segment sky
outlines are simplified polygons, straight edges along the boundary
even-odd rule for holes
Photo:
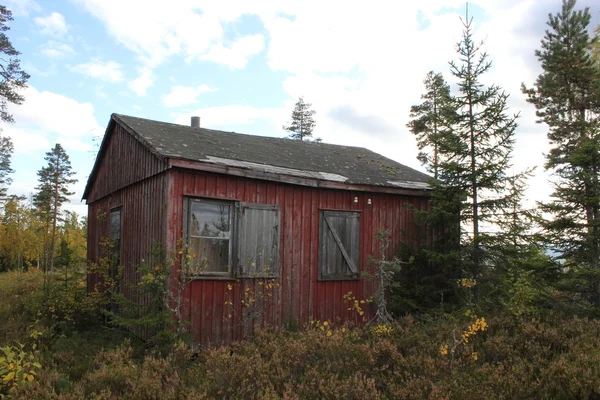
[[[67,151],[78,180],[68,208],[86,216],[86,205],[80,200],[111,114],[116,113],[188,125],[192,115],[201,116],[201,127],[265,136],[286,137],[281,125],[287,123],[295,103],[301,95],[317,111],[314,135],[329,143],[366,147],[403,164],[425,171],[416,158],[418,152],[414,138],[407,128],[410,106],[419,103],[424,92],[423,80],[428,71],[441,72],[456,91],[456,83],[449,73],[448,61],[456,60],[456,44],[461,38],[466,2],[453,0],[385,1],[284,1],[280,0],[226,1],[173,0],[169,2],[150,0],[3,0],[14,16],[7,34],[20,55],[22,68],[31,75],[23,105],[8,107],[17,122],[1,125],[2,133],[11,137],[15,146],[11,193],[27,195],[35,191],[38,170],[47,164],[43,155],[59,142]],[[496,84],[509,94],[510,113],[520,114],[514,156],[514,173],[537,166],[535,176],[529,181],[528,202],[547,199],[551,191],[548,174],[543,171],[544,153],[548,151],[547,126],[536,123],[535,110],[520,91],[521,83],[531,86],[542,69],[533,52],[539,48],[549,14],[561,10],[560,0],[470,0],[468,14],[474,18],[475,39],[482,42],[494,66],[482,79],[484,85]],[[577,8],[591,7],[590,32],[600,23],[600,5],[594,0],[579,0]]]

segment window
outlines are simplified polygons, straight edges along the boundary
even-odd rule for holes
[[[111,257],[113,264],[116,268],[120,263],[121,231],[121,208],[117,208],[110,211],[110,230],[109,235],[111,243]]]
[[[231,203],[194,200],[190,200],[189,205],[187,225],[188,244],[190,252],[194,255],[197,269],[202,274],[226,275],[231,272],[231,207]]]
[[[360,214],[356,212],[321,210],[320,215],[319,268],[319,279],[324,280],[335,280],[358,279],[359,275],[360,224]]]
[[[109,221],[110,225],[109,230],[110,248],[109,246],[111,264],[110,275],[111,278],[116,280],[120,277],[119,270],[121,262],[120,255],[121,257],[121,231],[122,227],[121,214],[121,207],[110,210],[110,219]],[[113,314],[120,316],[121,312],[118,302],[113,299],[110,304],[110,309]],[[120,280],[116,282],[116,288],[120,290],[122,289]]]
[[[245,203],[240,203],[239,208],[239,241],[237,262],[239,266],[239,276],[244,277],[275,277],[279,275],[280,212],[278,207],[274,205],[265,205]]]
[[[280,211],[277,206],[271,205],[231,202],[190,198],[186,201],[187,209],[186,227],[187,241],[190,253],[194,255],[195,269],[199,275],[229,277],[235,275],[250,278],[275,277],[279,275]]]

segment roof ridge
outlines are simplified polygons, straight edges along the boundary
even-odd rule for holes
[[[344,145],[324,142],[304,141],[300,141],[284,137],[269,136],[265,136],[232,131],[227,131],[202,127],[198,128],[172,122],[161,121],[139,117],[116,113],[111,114],[121,119],[123,117],[136,119],[150,122],[176,126],[176,127],[181,128],[198,129],[218,133],[241,135],[257,138],[262,138],[270,140],[293,141],[297,143],[302,143],[308,145],[313,145],[330,146],[344,148],[352,148],[365,150],[382,157],[385,157],[365,147],[359,146]]]

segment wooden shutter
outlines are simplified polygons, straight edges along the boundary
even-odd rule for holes
[[[280,211],[278,206],[261,204],[245,203],[239,203],[239,209],[237,247],[237,258],[240,277],[279,277],[280,221]]]
[[[324,280],[329,279],[337,280],[342,279],[354,279],[359,277],[360,232],[360,214],[357,212],[335,211],[326,211],[321,211],[319,265],[319,278]]]

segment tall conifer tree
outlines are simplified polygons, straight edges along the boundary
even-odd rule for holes
[[[421,162],[433,176],[437,180],[440,160],[440,151],[439,147],[443,144],[445,138],[449,133],[449,128],[452,124],[453,110],[452,100],[450,94],[450,88],[444,79],[441,73],[435,73],[431,70],[424,81],[426,93],[420,97],[424,100],[421,104],[412,106],[410,116],[411,120],[407,125],[412,133],[416,136],[418,146],[420,151],[418,157]]]
[[[14,121],[13,116],[8,112],[7,103],[21,104],[24,100],[24,96],[18,90],[25,88],[28,80],[30,76],[20,68],[20,61],[18,57],[21,54],[13,46],[5,32],[11,28],[7,24],[13,20],[12,13],[4,6],[0,6],[0,53],[2,56],[0,58],[0,120],[10,123]]]
[[[467,16],[463,23],[464,27],[462,40],[457,44],[458,60],[450,63],[451,74],[458,79],[459,93],[454,97],[455,109],[453,135],[445,146],[440,147],[443,160],[440,165],[440,179],[446,187],[453,188],[455,193],[462,193],[460,208],[461,224],[464,230],[463,247],[467,252],[463,258],[463,268],[475,277],[479,276],[485,263],[485,250],[495,238],[490,232],[483,232],[481,227],[495,225],[499,214],[504,213],[509,205],[508,185],[511,177],[506,174],[512,169],[511,161],[518,115],[509,115],[507,102],[508,96],[498,85],[486,86],[481,82],[481,77],[490,70],[492,64],[487,55],[473,40],[473,20]]]
[[[588,9],[575,10],[576,0],[563,1],[561,12],[549,15],[548,28],[541,42],[541,49],[535,52],[544,70],[535,81],[533,88],[522,87],[523,92],[528,95],[528,101],[535,105],[539,122],[547,125],[551,150],[546,156],[545,168],[553,173],[554,178],[552,198],[549,202],[541,204],[541,209],[550,217],[541,221],[545,232],[545,238],[555,254],[567,269],[568,288],[579,298],[600,306],[600,76],[600,61],[594,58],[594,50],[598,50],[597,39],[590,36],[588,29],[591,17]]]
[[[557,15],[549,15],[548,29],[536,54],[544,70],[538,77],[533,88],[521,87],[528,96],[528,101],[535,105],[539,122],[549,125],[548,138],[552,147],[546,158],[546,169],[552,171],[555,177],[554,190],[551,201],[542,205],[542,209],[553,217],[543,223],[553,248],[568,265],[590,266],[596,269],[600,268],[600,67],[592,60],[591,51],[595,42],[588,33],[590,18],[589,9],[575,11],[576,0],[563,1],[562,9]]]
[[[292,139],[303,140],[311,138],[316,123],[313,117],[317,112],[311,108],[313,104],[304,102],[303,97],[300,97],[296,104],[291,116],[291,122],[282,128],[290,133],[289,137]]]
[[[69,185],[76,183],[76,179],[71,178],[75,173],[72,169],[69,157],[60,144],[57,143],[53,149],[46,153],[45,159],[48,163],[47,166],[38,171],[38,177],[39,185],[35,188],[39,191],[34,195],[34,204],[37,208],[41,218],[45,221],[47,232],[50,236],[46,257],[46,270],[52,270],[54,265],[54,258],[56,239],[57,223],[61,213],[61,209],[65,202],[69,201],[67,196],[74,195],[69,190]]]
[[[427,276],[421,276],[419,285],[427,285],[427,293],[419,294],[431,304],[431,294],[438,295],[438,301],[452,301],[456,288],[456,280],[460,277],[481,278],[488,267],[500,259],[506,236],[505,231],[512,228],[503,222],[514,213],[514,194],[523,188],[518,184],[511,189],[511,181],[523,182],[526,172],[513,178],[511,161],[518,115],[509,114],[507,102],[508,96],[498,85],[486,86],[481,82],[482,76],[492,67],[488,57],[473,40],[473,22],[467,15],[463,22],[464,28],[462,40],[457,44],[458,60],[450,63],[450,69],[458,84],[458,92],[453,95],[439,75],[429,74],[426,83],[425,103],[411,108],[412,121],[407,125],[417,136],[419,147],[429,153],[419,157],[437,177],[430,182],[431,208],[429,212],[416,212],[417,217],[427,225],[429,232],[434,232],[429,245],[419,247],[413,259],[421,264],[413,275],[418,276],[420,270],[427,270]],[[498,283],[491,282],[493,291]]]

